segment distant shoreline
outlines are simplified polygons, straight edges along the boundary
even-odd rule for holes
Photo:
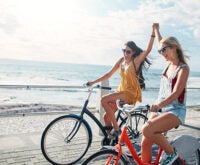
[[[0,107],[0,114],[9,114],[26,113],[34,113],[40,112],[44,113],[45,112],[63,112],[73,110],[81,110],[82,107],[80,106],[67,105],[53,104],[1,104]],[[95,107],[88,107],[91,109],[95,109]]]
[[[41,113],[50,112],[63,112],[73,110],[81,110],[82,107],[80,106],[67,105],[53,104],[0,104],[0,115],[3,114],[10,114],[27,113],[34,113],[43,112]],[[187,106],[187,110],[189,110],[200,111],[200,105],[196,105],[192,106]],[[96,109],[96,107],[88,107],[91,111],[95,111]]]

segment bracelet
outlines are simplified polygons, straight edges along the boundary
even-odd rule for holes
[[[159,109],[160,111],[162,109],[158,104],[157,106]]]
[[[153,112],[157,112],[157,108],[155,106],[153,109]]]
[[[156,35],[152,35],[150,36],[154,38],[155,36]]]

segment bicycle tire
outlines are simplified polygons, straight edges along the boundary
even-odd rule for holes
[[[141,143],[142,137],[142,128],[144,124],[148,119],[146,116],[140,113],[132,113],[131,115],[132,125],[129,124],[128,127],[128,131],[127,133],[133,144],[135,144],[135,148],[138,153],[140,150]],[[126,120],[129,118],[127,116],[124,121],[123,119],[122,122],[119,124],[120,128],[124,125],[126,124]]]
[[[131,115],[132,125],[128,124],[129,136],[132,136],[134,138],[138,138],[142,133],[142,127],[144,124],[148,119],[146,116],[140,113],[132,113]],[[119,127],[122,128],[126,123],[126,119],[127,121],[128,117],[126,117],[120,122]]]
[[[118,152],[113,150],[107,149],[103,150],[102,150],[95,153],[86,159],[82,164],[83,165],[103,165],[108,164],[110,165],[115,163],[115,160],[118,154]],[[118,165],[127,165],[127,161],[125,160],[123,156],[121,156],[119,160]],[[109,160],[111,157],[111,159],[108,163],[108,158]]]
[[[48,126],[45,129],[42,135],[41,142],[41,149],[44,156],[50,163],[57,165],[68,165],[73,164],[80,160],[86,153],[92,141],[92,135],[91,130],[88,124],[85,120],[80,118],[79,116],[71,114],[72,115],[67,115],[59,117],[50,122]],[[66,137],[70,135],[74,129],[75,123],[82,121],[78,131],[73,138],[69,141],[67,141]],[[73,148],[73,154],[71,149],[71,148]]]
[[[189,157],[185,159],[182,160],[184,161],[186,165],[200,165],[200,150],[199,149]],[[178,159],[172,164],[175,165],[182,165],[181,161]]]

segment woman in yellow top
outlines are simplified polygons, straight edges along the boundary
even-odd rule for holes
[[[114,138],[120,134],[119,126],[118,125],[115,117],[115,113],[117,109],[118,108],[113,108],[113,103],[114,105],[117,99],[122,99],[128,104],[134,104],[138,101],[142,102],[142,98],[141,89],[139,83],[138,76],[142,69],[147,69],[151,64],[147,58],[146,59],[147,56],[150,52],[152,48],[155,36],[154,28],[154,24],[153,23],[152,29],[152,33],[146,50],[144,51],[140,48],[132,41],[127,42],[124,46],[125,46],[123,50],[123,57],[119,59],[110,71],[103,76],[94,81],[88,82],[86,84],[90,86],[96,83],[109,79],[118,69],[120,70],[120,74],[121,80],[120,84],[116,91],[116,92],[103,96],[101,100],[102,105],[105,111],[104,119],[105,125],[106,126],[112,126],[114,130],[112,132],[110,138]]]

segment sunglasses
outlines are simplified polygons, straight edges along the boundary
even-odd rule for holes
[[[161,54],[165,52],[168,47],[172,47],[170,46],[166,46],[161,49],[157,51],[159,52],[157,53]]]
[[[122,49],[123,53],[128,54],[128,55],[132,53],[131,52],[130,50]]]

